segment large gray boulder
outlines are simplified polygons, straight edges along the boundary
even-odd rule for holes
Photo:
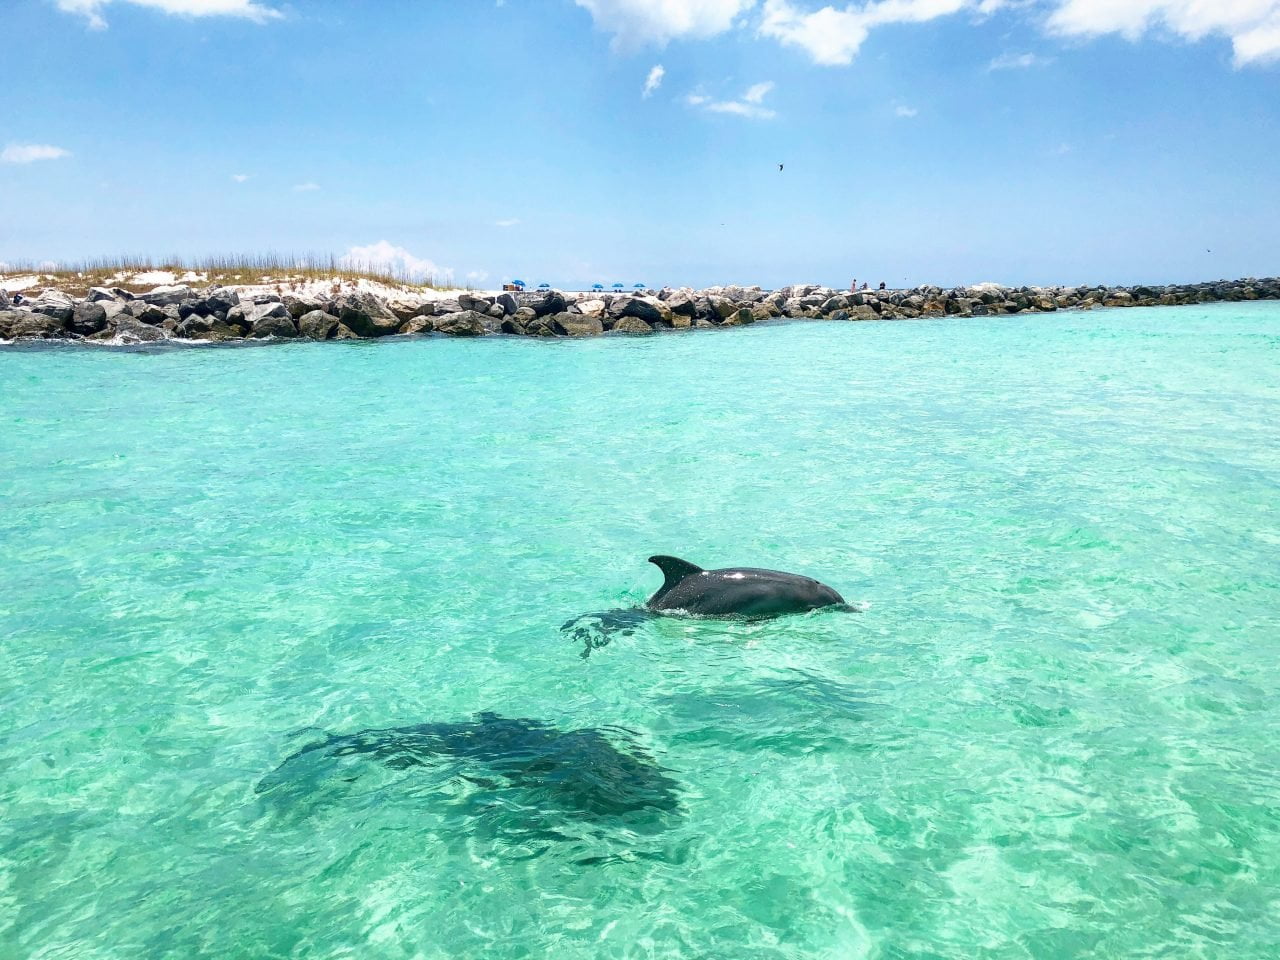
[[[115,338],[125,343],[159,342],[167,339],[167,334],[163,330],[145,323],[127,314],[122,314],[117,318],[114,330]]]
[[[520,307],[512,293],[504,292],[496,298],[495,303],[502,306],[504,312],[504,316],[513,316]]]
[[[520,298],[521,305],[532,309],[538,317],[547,317],[567,310],[568,306],[566,299],[560,291],[551,290],[531,295],[526,295]]]
[[[283,302],[255,306],[249,317],[251,328],[251,337],[255,339],[264,339],[268,338],[289,339],[299,337],[298,329]]]
[[[483,335],[487,332],[486,321],[491,320],[486,315],[474,310],[456,312],[433,318],[434,329],[438,332],[451,336],[466,337]]]
[[[238,292],[220,287],[215,287],[204,291],[203,298],[206,308],[210,314],[225,319],[231,308],[240,304],[240,297]]]
[[[71,317],[66,324],[71,332],[80,336],[89,336],[103,330],[107,325],[108,319],[106,309],[99,303],[87,301],[76,303]]]
[[[738,304],[726,297],[719,295],[710,295],[706,298],[711,314],[711,320],[722,322],[735,315],[739,308]]]
[[[387,308],[403,323],[417,316],[431,316],[434,312],[434,307],[429,303],[416,298],[406,297],[396,297],[387,301]]]
[[[284,294],[280,299],[293,319],[297,320],[305,315],[314,311],[322,311],[327,312],[327,308],[330,304],[330,299],[317,295],[306,295]]]
[[[156,306],[162,307],[172,305],[176,306],[184,301],[192,298],[194,294],[191,288],[186,285],[166,285],[157,287],[151,291],[140,295],[139,299]]]
[[[609,313],[614,320],[630,317],[642,320],[652,326],[672,326],[672,311],[668,305],[654,297],[621,296],[617,298],[610,304]]]
[[[116,288],[92,287],[87,293],[86,298],[89,302],[101,302],[124,301],[131,298],[123,295],[124,291]]]
[[[801,298],[792,297],[787,300],[783,308],[783,314],[788,317],[793,318],[797,318],[810,317],[815,315],[815,311],[811,308],[806,306]]]
[[[664,302],[673,314],[685,316],[691,318],[695,316],[697,312],[695,296],[691,290],[683,288],[669,293]]]
[[[367,293],[358,293],[343,296],[336,301],[337,315],[343,325],[361,337],[380,337],[396,334],[402,322],[379,298]]]
[[[55,316],[23,310],[9,310],[0,314],[0,339],[61,339],[68,336],[65,321]]]
[[[178,325],[174,333],[178,338],[195,339],[200,339],[199,334],[208,331],[217,320],[202,314],[192,314],[182,320]]]
[[[557,313],[554,317],[554,324],[559,334],[573,337],[594,336],[601,335],[604,331],[603,323],[598,316],[588,316],[578,313],[566,312]]]
[[[70,296],[56,289],[46,289],[34,301],[27,305],[29,310],[60,321],[64,324],[71,319],[74,308],[75,302]]]
[[[216,317],[197,315],[192,315],[180,324],[175,332],[178,337],[196,340],[219,342],[243,338],[243,328],[230,325]]]
[[[0,309],[0,340],[8,340],[13,338],[12,331],[13,325],[20,320],[25,320],[30,314],[26,311],[11,309]]]
[[[144,323],[155,326],[161,325],[169,317],[161,307],[149,303],[141,299],[137,299],[126,304],[125,313],[130,316]]]
[[[314,340],[326,340],[332,338],[336,332],[339,322],[337,317],[322,310],[313,310],[300,317],[297,321],[299,330],[302,336]]]
[[[556,337],[560,334],[552,316],[540,317],[536,315],[525,324],[526,335],[536,337]]]
[[[224,321],[230,325],[242,328],[244,332],[248,331],[250,324],[248,317],[253,308],[253,304],[248,304],[238,303],[229,310]]]
[[[611,332],[622,334],[650,334],[654,332],[654,328],[645,321],[635,317],[623,317],[616,320],[611,327]]]
[[[127,302],[122,300],[109,300],[107,301],[98,301],[97,305],[103,308],[109,323],[113,321],[116,317],[122,314],[127,314]]]
[[[430,316],[417,315],[410,318],[403,323],[399,330],[400,335],[420,335],[430,333],[434,330],[434,318]]]
[[[197,297],[183,302],[176,306],[163,307],[167,314],[170,311],[176,311],[180,320],[184,320],[193,315],[208,316],[210,312],[206,302],[201,298]]]
[[[461,311],[473,310],[482,313],[488,313],[490,308],[495,302],[494,298],[467,291],[459,294],[457,298]]]
[[[505,319],[502,324],[502,332],[517,335],[527,335],[529,325],[534,321],[538,320],[537,314],[530,308],[520,307],[513,315]]]

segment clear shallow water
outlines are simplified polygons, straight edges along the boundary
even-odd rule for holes
[[[1280,305],[1250,304],[965,321],[793,325],[635,340],[412,342],[129,353],[72,349],[0,351],[0,957],[496,957],[881,958],[1274,957],[1280,923]],[[620,750],[647,753],[679,787],[678,809],[613,817],[584,815],[464,757],[400,771],[370,761],[284,774],[288,791],[256,789],[298,748],[330,732],[466,721],[485,710],[571,729],[596,728]],[[557,628],[576,614],[641,602],[661,579],[644,558],[660,551],[708,565],[748,563],[812,573],[871,609],[756,624],[656,620],[585,658]]]

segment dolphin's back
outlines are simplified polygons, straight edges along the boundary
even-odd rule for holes
[[[841,595],[831,588],[809,577],[778,571],[749,567],[703,570],[691,564],[684,564],[684,568],[662,567],[668,581],[649,601],[650,610],[681,611],[703,616],[767,617],[802,612],[845,603]]]

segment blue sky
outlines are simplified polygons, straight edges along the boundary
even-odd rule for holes
[[[405,262],[484,286],[512,277],[561,285],[847,282],[1165,282],[1280,273],[1280,0],[881,0],[830,7],[813,0],[1,0],[0,35],[7,38],[0,104],[0,261],[65,261],[110,254],[198,256],[231,252],[346,253]]]

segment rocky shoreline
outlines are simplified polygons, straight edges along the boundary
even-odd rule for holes
[[[992,284],[947,289],[927,286],[904,290],[865,290],[853,294],[815,285],[798,285],[775,290],[735,286],[626,293],[566,293],[558,291],[488,294],[461,292],[450,298],[405,293],[386,298],[367,292],[320,294],[241,293],[229,287],[162,286],[145,293],[97,286],[81,299],[51,288],[35,296],[0,294],[0,340],[64,340],[114,344],[130,344],[165,341],[318,340],[373,339],[396,335],[583,337],[607,334],[645,334],[664,329],[735,326],[783,318],[857,321],[1003,315],[1105,307],[1168,306],[1217,302],[1280,299],[1280,278],[1266,278],[1165,286],[1000,287]]]

